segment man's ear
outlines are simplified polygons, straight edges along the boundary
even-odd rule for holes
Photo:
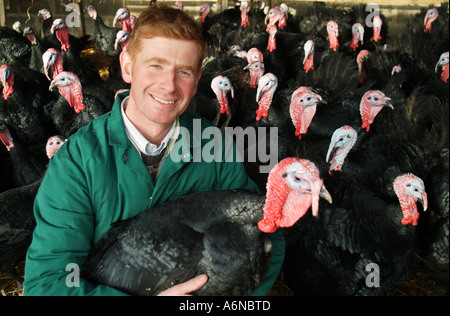
[[[122,76],[123,80],[127,83],[131,83],[132,79],[132,60],[130,55],[126,51],[122,51],[120,55],[120,61]]]

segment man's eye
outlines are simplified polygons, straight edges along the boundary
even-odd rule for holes
[[[179,70],[178,72],[181,77],[186,78],[190,78],[192,77],[192,73],[188,71],[183,70]]]

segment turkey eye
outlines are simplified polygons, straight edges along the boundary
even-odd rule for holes
[[[48,144],[52,146],[53,144],[53,142],[51,142]]]
[[[308,96],[307,101],[310,101],[311,99],[311,97],[309,97]]]
[[[346,135],[347,138],[351,138],[351,136],[350,135]]]
[[[408,184],[405,186],[410,187],[411,187],[411,184]]]
[[[370,96],[366,99],[371,100],[373,98]]]
[[[380,100],[376,97],[373,99],[376,101]]]
[[[285,172],[283,173],[282,174],[282,178],[286,178],[287,177],[287,173]]]

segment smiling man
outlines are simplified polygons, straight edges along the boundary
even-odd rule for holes
[[[24,286],[26,295],[122,295],[126,294],[112,288],[93,284],[78,278],[78,270],[69,267],[81,267],[90,249],[115,222],[130,218],[154,206],[187,194],[204,191],[236,189],[240,188],[257,190],[257,185],[246,175],[241,161],[226,161],[225,154],[236,151],[233,142],[223,140],[231,136],[221,133],[221,158],[214,162],[194,161],[192,153],[211,142],[194,133],[194,122],[201,122],[202,129],[214,126],[205,119],[184,112],[195,94],[201,74],[204,45],[199,25],[183,11],[165,6],[153,5],[143,12],[138,19],[130,37],[127,52],[122,52],[120,58],[123,80],[131,84],[131,90],[118,95],[110,112],[96,119],[70,136],[51,161],[35,201],[34,209],[37,225],[33,235],[33,241],[27,253]],[[270,236],[273,246],[270,266],[265,278],[253,294],[265,295],[271,288],[281,268],[284,256],[284,239],[279,231]],[[207,275],[201,275],[168,289],[160,295],[186,295],[198,289],[207,282]],[[173,159],[176,148],[182,150],[178,153],[183,159]],[[176,142],[182,142],[183,146],[174,146]]]

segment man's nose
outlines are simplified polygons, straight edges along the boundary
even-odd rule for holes
[[[171,92],[175,91],[176,87],[176,72],[172,70],[171,70],[164,72],[161,77],[161,87],[167,92]]]

